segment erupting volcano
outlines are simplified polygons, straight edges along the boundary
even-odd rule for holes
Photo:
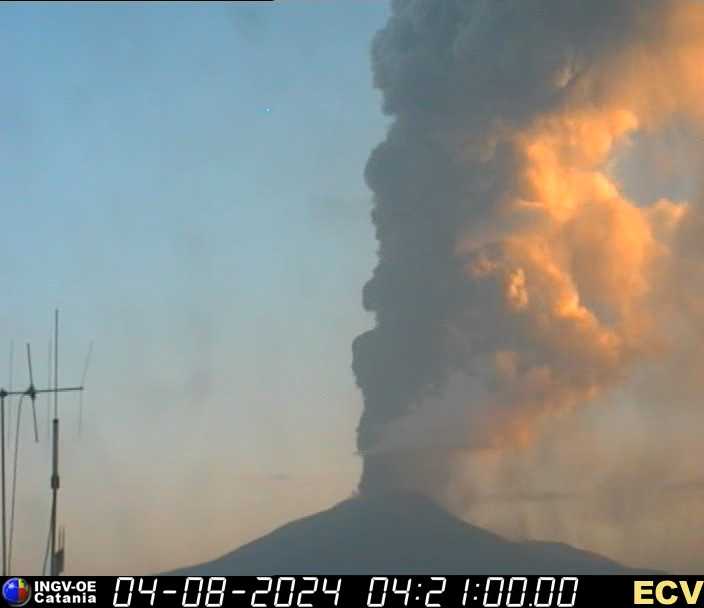
[[[537,469],[553,471],[551,492],[540,493],[543,513],[555,497],[576,500],[578,476],[590,477],[606,459],[603,451],[590,451],[578,429],[569,443],[584,449],[579,461],[565,462],[547,447],[550,430],[628,395],[643,411],[652,406],[696,414],[701,385],[704,265],[703,216],[698,182],[686,201],[658,191],[648,200],[635,200],[623,160],[639,142],[673,132],[698,155],[704,148],[704,4],[690,0],[539,0],[393,0],[391,18],[373,42],[374,83],[382,91],[384,111],[393,118],[386,139],[371,153],[365,177],[374,195],[373,220],[379,245],[377,266],[363,293],[364,307],[375,315],[375,326],[353,342],[353,370],[365,403],[357,435],[363,470],[358,497],[283,528],[195,571],[211,573],[510,572],[617,572],[616,563],[558,544],[509,541],[462,521],[465,515],[491,495],[538,496]],[[692,473],[682,458],[682,476]]]

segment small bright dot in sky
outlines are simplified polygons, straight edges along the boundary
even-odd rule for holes
[[[270,107],[266,107],[265,110],[268,114],[269,113],[271,112],[271,108]]]

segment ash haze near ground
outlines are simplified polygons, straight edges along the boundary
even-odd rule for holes
[[[640,567],[696,572],[704,568],[702,406],[704,302],[704,104],[704,4],[698,1],[416,0],[387,3],[316,2],[186,5],[1,6],[0,61],[7,76],[0,106],[4,240],[2,342],[30,340],[46,352],[52,306],[63,309],[62,381],[80,377],[87,343],[96,338],[80,440],[76,436],[77,400],[63,399],[61,520],[68,526],[67,573],[108,574],[162,571],[211,559],[299,517],[319,511],[359,491],[367,517],[410,508],[454,532],[462,519],[515,540],[558,541]],[[48,522],[48,443],[33,446],[24,412],[14,562],[26,574],[39,570]],[[331,512],[263,540],[274,548],[311,524],[313,532],[357,517],[360,502],[348,501]],[[455,514],[451,524],[414,497],[421,494]],[[13,380],[25,377],[18,356]]]

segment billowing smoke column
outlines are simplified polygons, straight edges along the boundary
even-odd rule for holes
[[[629,200],[612,171],[615,156],[639,133],[654,133],[679,120],[701,136],[704,119],[704,3],[694,0],[394,0],[390,20],[373,42],[374,83],[383,91],[385,112],[395,117],[385,140],[371,155],[365,176],[375,196],[373,218],[379,243],[379,262],[362,295],[365,308],[376,313],[376,327],[355,339],[353,369],[365,399],[358,433],[358,447],[365,460],[360,490],[367,493],[405,486],[431,492],[448,480],[451,450],[530,441],[547,418],[568,412],[629,381],[640,362],[688,359],[697,348],[691,338],[704,328],[704,234],[699,208],[694,202]]]

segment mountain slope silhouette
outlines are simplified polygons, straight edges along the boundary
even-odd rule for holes
[[[166,574],[179,575],[377,574],[602,574],[630,573],[634,571],[604,557],[560,543],[542,542],[514,542],[455,517],[428,499],[415,494],[397,494],[392,496],[351,498],[319,513],[292,522],[213,561],[178,569]]]

